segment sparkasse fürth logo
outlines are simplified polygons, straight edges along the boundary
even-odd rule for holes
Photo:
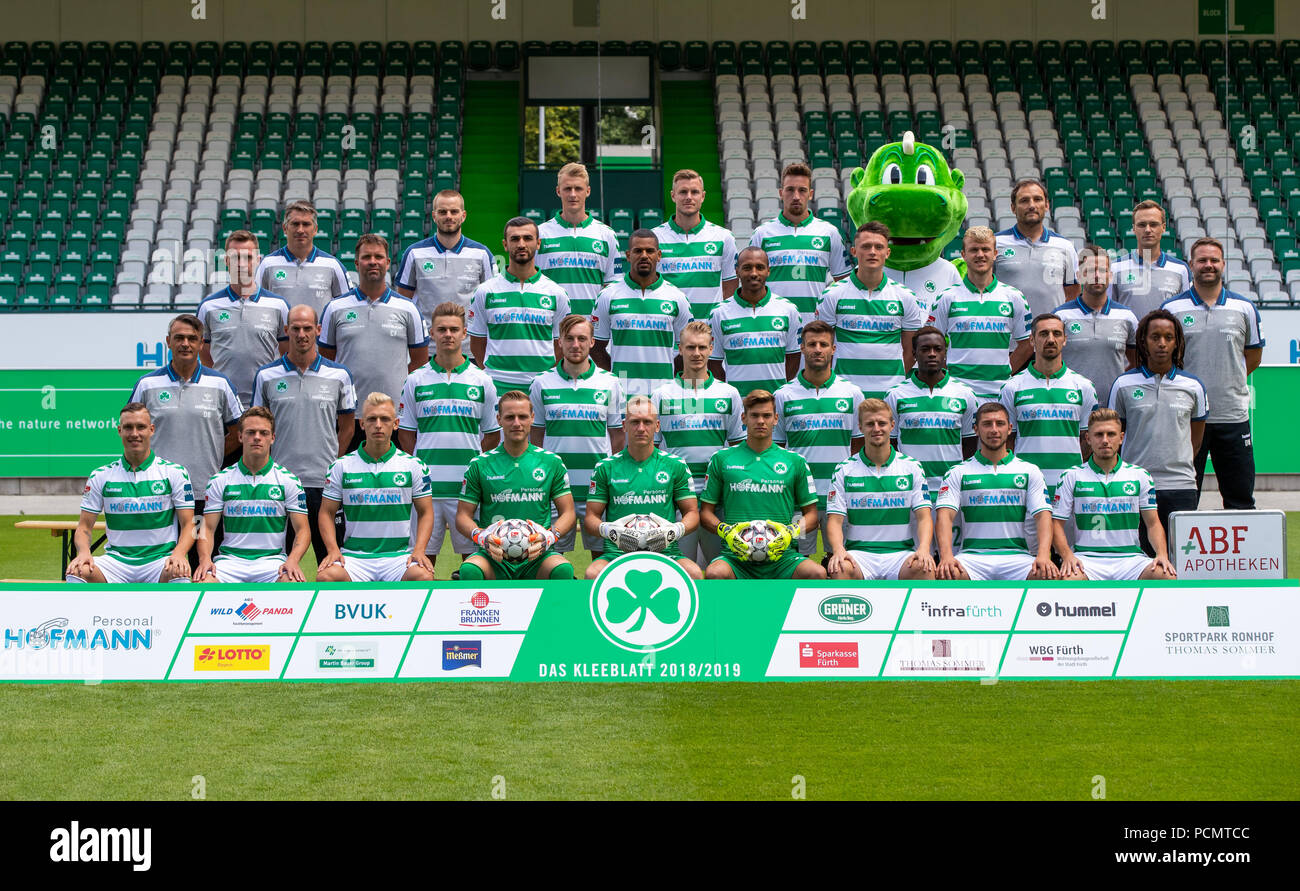
[[[691,630],[699,611],[699,597],[694,582],[675,560],[661,554],[649,552],[633,552],[612,560],[591,587],[590,608],[593,621],[602,635],[617,647],[634,652],[649,653],[666,649],[681,641]]]
[[[52,842],[49,853],[50,860],[55,863],[78,862],[131,862],[133,871],[140,872],[148,871],[151,867],[151,828],[107,828],[81,827],[77,821],[72,821],[67,828],[59,827],[52,830],[49,837]]]

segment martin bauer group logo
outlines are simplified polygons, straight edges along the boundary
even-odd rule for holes
[[[674,560],[661,554],[645,552],[634,552],[614,559],[603,571],[591,588],[590,608],[593,621],[602,635],[616,646],[632,652],[651,653],[666,649],[681,641],[691,630],[699,611],[699,597],[694,582]]]

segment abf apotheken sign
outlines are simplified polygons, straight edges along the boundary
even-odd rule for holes
[[[1175,563],[1180,579],[1282,579],[1287,577],[1286,552],[1286,517],[1282,511],[1198,511],[1171,513],[1168,548],[1170,557]]]

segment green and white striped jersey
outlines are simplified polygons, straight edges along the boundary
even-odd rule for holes
[[[635,514],[652,514],[670,522],[676,519],[676,502],[696,496],[689,469],[683,460],[657,448],[643,461],[635,461],[626,449],[599,462],[594,470],[589,487],[588,501],[608,505],[603,519],[609,523]]]
[[[533,377],[556,364],[554,342],[559,338],[561,320],[571,312],[569,299],[563,288],[539,271],[524,282],[506,271],[495,276],[474,290],[468,315],[468,334],[487,338],[484,369],[497,385],[499,396],[512,389],[526,390]]]
[[[997,401],[1001,385],[1012,375],[1008,356],[1018,342],[1029,339],[1031,319],[1024,296],[1016,289],[993,279],[987,288],[978,292],[967,277],[963,277],[961,285],[946,289],[940,296],[930,314],[929,323],[945,333],[949,341],[948,374],[969,386],[982,401]]]
[[[481,450],[482,438],[501,429],[496,414],[497,394],[495,385],[489,377],[467,359],[449,372],[432,360],[409,375],[403,387],[399,410],[399,429],[416,431],[415,456],[428,468],[431,496],[436,499],[454,498],[458,495],[466,466]]]
[[[1139,543],[1140,511],[1157,509],[1154,484],[1149,473],[1141,467],[1121,461],[1107,474],[1090,458],[1087,462],[1072,467],[1063,474],[1053,500],[1053,518],[1065,521],[1074,519],[1077,530],[1074,551],[1079,554],[1101,557],[1138,555],[1142,553]]]
[[[752,304],[742,298],[739,292],[716,307],[710,318],[713,337],[712,359],[723,361],[727,382],[735,387],[742,397],[759,388],[773,392],[786,382],[785,357],[800,351],[799,336],[802,326],[798,312],[792,303],[777,296],[769,289],[758,303]]]
[[[950,469],[943,480],[935,508],[952,508],[958,512],[962,531],[961,552],[984,553],[1029,553],[1026,536],[1027,524],[1035,514],[1049,509],[1042,474],[1038,467],[1009,452],[995,467],[981,452]]]
[[[832,475],[825,512],[845,517],[842,532],[846,549],[874,553],[890,553],[915,550],[915,544],[911,529],[912,512],[931,507],[925,472],[919,462],[891,448],[888,461],[881,467],[865,458],[865,450],[840,464]]]
[[[307,514],[306,494],[298,478],[279,464],[270,461],[259,473],[251,472],[241,459],[236,464],[218,471],[209,482],[205,493],[204,514],[217,513],[222,515],[224,532],[220,550],[213,562],[232,556],[250,559],[284,556],[287,513]]]
[[[851,440],[861,435],[858,422],[858,408],[865,397],[857,386],[834,374],[820,387],[813,386],[801,371],[793,381],[778,388],[774,394],[777,419],[773,432],[773,441],[802,456],[808,464],[814,479],[819,498],[819,507],[824,508],[831,477],[837,467],[851,456]]]
[[[342,546],[342,555],[369,558],[398,556],[409,553],[413,502],[417,498],[430,498],[428,471],[422,462],[393,445],[384,456],[376,460],[369,456],[363,443],[358,449],[337,459],[329,468],[322,497],[341,503],[346,525],[346,538]]]
[[[1063,472],[1082,461],[1079,436],[1087,430],[1089,414],[1097,407],[1096,391],[1090,380],[1062,365],[1057,373],[1047,376],[1037,370],[1032,363],[1009,380],[1001,388],[1000,402],[1008,410],[1016,436],[1016,456],[1036,465],[1043,472],[1048,498],[1052,496]]]
[[[962,438],[974,436],[975,413],[980,402],[968,386],[945,375],[932,390],[914,374],[890,390],[884,398],[894,414],[894,437],[905,454],[919,461],[927,476],[927,485],[931,502],[936,498],[944,475],[963,460]]]
[[[139,467],[132,467],[123,457],[92,472],[84,489],[81,510],[105,515],[107,544],[104,553],[128,564],[142,565],[168,556],[178,542],[176,510],[194,508],[194,498],[189,476],[182,465],[160,458],[152,452]]]
[[[466,470],[458,501],[476,505],[478,526],[485,527],[505,519],[531,520],[548,529],[551,523],[551,507],[554,500],[571,492],[571,484],[564,462],[554,453],[530,444],[518,458],[511,456],[502,444],[474,458]]]
[[[545,427],[544,448],[559,456],[569,473],[575,504],[584,503],[593,469],[600,460],[611,455],[611,445],[607,430],[622,428],[624,413],[624,400],[620,384],[614,376],[588,360],[588,371],[576,377],[569,376],[560,364],[534,379],[529,389],[534,415],[533,427]]]
[[[736,279],[736,262],[737,250],[734,237],[729,230],[700,218],[701,222],[689,230],[682,230],[672,218],[652,230],[658,238],[661,254],[659,272],[686,295],[695,319],[707,320],[713,308],[722,301],[722,282]]]
[[[774,443],[760,453],[755,452],[746,441],[735,446],[716,452],[710,460],[704,489],[699,501],[723,506],[727,522],[734,523],[757,519],[789,523],[802,508],[817,503],[817,495],[811,472],[801,456]]]
[[[680,376],[655,391],[651,397],[659,417],[660,427],[657,442],[667,452],[685,460],[690,470],[696,491],[702,490],[709,461],[714,453],[729,444],[734,444],[744,439],[742,398],[737,390],[728,383],[716,380],[710,373],[699,386],[689,385]]]
[[[811,215],[799,223],[792,223],[782,214],[759,226],[751,236],[750,245],[760,247],[767,253],[770,266],[770,275],[767,283],[772,292],[792,302],[800,315],[800,326],[816,317],[818,301],[824,289],[835,279],[850,270],[841,233],[837,227]]]
[[[623,385],[626,395],[649,394],[672,379],[674,358],[681,332],[692,319],[691,309],[684,294],[658,274],[653,283],[645,290],[626,276],[600,291],[592,317],[595,339],[608,342],[612,373]]]
[[[589,214],[583,223],[574,226],[563,220],[558,214],[539,226],[540,246],[535,259],[537,267],[550,279],[562,287],[567,294],[572,312],[584,316],[591,316],[599,292],[604,285],[617,280],[616,261],[619,250],[617,235],[607,226]]]
[[[928,309],[912,292],[886,276],[875,290],[868,289],[854,273],[826,289],[818,303],[817,318],[835,327],[835,372],[859,387],[868,398],[883,398],[885,393],[904,379],[902,343],[903,332],[914,332],[924,325],[928,316]]]

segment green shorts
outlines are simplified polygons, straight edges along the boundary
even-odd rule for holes
[[[602,553],[595,555],[597,559],[601,559],[612,561],[625,553],[606,540],[605,547]],[[661,553],[665,556],[675,559],[680,559],[684,557],[677,542],[674,542],[665,548]]]
[[[796,549],[787,549],[777,561],[754,562],[742,560],[731,553],[725,547],[716,559],[726,562],[732,569],[737,579],[792,579],[796,568],[802,561],[810,559],[798,553]]]
[[[498,580],[536,580],[542,562],[551,555],[564,556],[553,550],[544,551],[536,560],[525,563],[498,562],[492,559],[484,549],[478,549],[469,556],[480,556],[486,561]]]

